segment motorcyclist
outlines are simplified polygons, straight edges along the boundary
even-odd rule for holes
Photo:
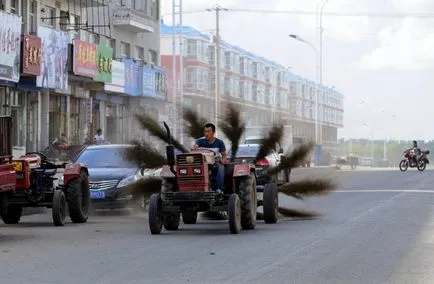
[[[224,167],[223,165],[226,161],[226,155],[227,157],[226,148],[224,142],[220,139],[215,137],[215,133],[216,129],[215,124],[209,123],[204,126],[204,137],[197,140],[195,144],[193,149],[196,150],[199,148],[217,148],[222,156],[221,162],[216,162],[216,167],[213,168],[213,173],[216,177],[216,184],[213,189],[217,193],[221,193],[224,180]]]
[[[416,140],[413,141],[413,145],[412,149],[414,153],[414,161],[417,162],[421,154],[421,149],[419,148]]]

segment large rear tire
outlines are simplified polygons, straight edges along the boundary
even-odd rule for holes
[[[273,224],[277,222],[278,216],[278,198],[277,185],[273,183],[269,183],[264,186],[263,197],[263,210],[264,220],[266,224]]]
[[[256,180],[255,175],[252,173],[248,176],[240,178],[238,189],[238,193],[240,201],[241,207],[241,225],[242,229],[247,230],[254,230],[256,225],[257,203]]]
[[[55,190],[53,197],[52,204],[52,216],[53,222],[55,226],[64,226],[65,222],[66,214],[66,198],[64,192],[61,190]]]
[[[69,213],[70,218],[73,223],[84,223],[88,220],[90,200],[90,196],[88,176],[86,172],[82,171],[79,177],[72,180],[66,185],[66,197],[68,205]]]
[[[423,171],[426,169],[426,161],[422,159],[420,159],[417,164],[417,167],[418,171],[422,172]]]
[[[399,166],[400,171],[403,172],[407,171],[408,167],[409,167],[409,163],[408,160],[404,159],[400,161]]]
[[[148,216],[149,227],[151,232],[151,234],[160,234],[162,229],[163,224],[161,216],[161,199],[160,194],[152,194],[150,200]]]
[[[241,207],[240,200],[238,194],[233,193],[229,198],[228,207],[228,220],[230,231],[233,234],[238,234],[241,230]]]

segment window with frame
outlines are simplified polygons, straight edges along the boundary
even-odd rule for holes
[[[45,5],[41,9],[41,22],[45,24],[46,25],[53,27],[56,25],[56,12],[55,8],[50,7]]]
[[[187,42],[187,56],[192,57],[197,57],[197,41],[192,39],[188,39]]]
[[[19,8],[19,0],[10,0],[10,13],[18,15],[19,13],[18,14]]]
[[[153,50],[149,50],[149,62],[155,65],[158,65],[158,54],[157,52]]]
[[[116,55],[116,40],[114,39],[109,39],[109,46],[113,49],[113,53],[115,57]]]
[[[135,57],[143,60],[145,59],[144,56],[144,48],[139,46],[136,46],[135,49]]]
[[[121,42],[120,49],[120,55],[121,57],[125,57],[129,58],[130,56],[130,44],[125,42]]]

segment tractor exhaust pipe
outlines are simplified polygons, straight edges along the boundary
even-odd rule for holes
[[[167,133],[169,143],[170,144],[166,146],[166,156],[168,164],[172,173],[176,175],[176,171],[174,170],[175,160],[175,149],[172,143],[170,130],[166,122],[163,122],[165,128]]]

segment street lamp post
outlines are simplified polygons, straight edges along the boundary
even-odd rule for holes
[[[319,68],[318,53],[318,49],[311,43],[296,35],[290,33],[289,37],[306,44],[313,48],[316,54],[316,83],[317,87],[315,93],[315,142],[316,144],[320,144],[319,133],[319,93],[320,89],[319,78]]]
[[[215,106],[214,123],[216,127],[216,131],[218,128],[218,117],[219,107],[220,85],[220,50],[220,28],[219,24],[220,18],[219,20],[220,11],[227,11],[227,9],[222,7],[218,4],[216,4],[213,8],[209,8],[205,10],[208,12],[215,11],[216,27],[215,46],[215,101]]]
[[[318,4],[317,9],[317,23],[319,35],[319,83],[321,87],[323,84],[322,76],[323,72],[323,30],[322,19],[324,6],[330,1],[328,0],[324,0]],[[320,132],[319,134],[320,138],[320,142],[322,145],[322,123],[320,122],[319,130]]]

